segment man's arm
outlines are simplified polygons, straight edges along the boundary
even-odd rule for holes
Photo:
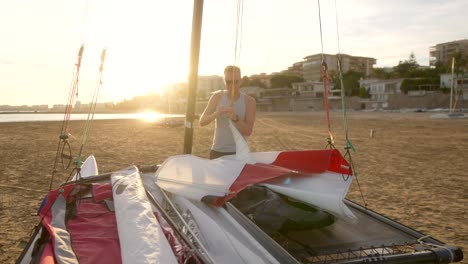
[[[255,120],[256,112],[256,102],[254,98],[250,96],[246,96],[246,105],[245,120],[240,120],[234,123],[240,132],[243,136],[250,136],[252,133]]]
[[[216,93],[211,96],[207,105],[199,120],[199,122],[200,126],[204,126],[210,123],[214,120],[215,120],[217,116],[222,113],[216,111],[216,107],[219,101],[220,97],[220,93]]]

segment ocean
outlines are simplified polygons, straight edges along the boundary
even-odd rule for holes
[[[19,122],[26,122],[49,121],[64,121],[64,113],[0,113],[0,123]],[[154,112],[145,112],[141,113],[126,113],[104,114],[95,114],[94,117],[95,120],[127,119],[140,119],[147,122],[153,122],[165,118],[171,118],[176,117],[180,118],[184,116],[182,115],[165,114]],[[89,114],[71,114],[70,120],[87,120]]]

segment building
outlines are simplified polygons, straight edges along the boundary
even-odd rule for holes
[[[216,75],[212,75],[214,76],[200,76],[198,77],[197,86],[197,90],[198,98],[203,100],[204,99],[209,99],[209,98],[214,91],[220,90],[224,89],[225,86],[223,77]]]
[[[383,80],[377,79],[363,79],[359,81],[360,87],[364,87],[367,91],[370,97],[362,102],[365,106],[365,108],[384,109],[390,108],[389,103],[389,95],[401,94],[401,89],[400,89],[403,79],[387,79]]]
[[[345,54],[338,54],[334,55],[326,54],[314,54],[316,55],[305,56],[303,63],[303,76],[305,80],[314,81],[320,81],[322,77],[321,71],[322,57],[328,67],[328,71],[338,72],[338,56],[342,57],[341,58],[341,70],[343,74],[351,70],[356,72],[360,72],[365,74],[365,76],[369,76],[374,64],[376,64],[376,58],[352,56]]]
[[[465,73],[463,77],[460,75],[453,74],[453,87],[455,91],[462,94],[463,101],[464,100],[468,100],[468,73]],[[440,77],[440,87],[450,89],[452,86],[452,76],[451,72],[446,74],[441,74]]]
[[[300,61],[295,63],[286,70],[282,72],[283,74],[288,75],[294,76],[303,77],[303,61]]]
[[[271,75],[264,73],[259,73],[261,74],[257,74],[249,76],[250,81],[251,83],[257,81],[262,84],[265,88],[270,88],[271,86],[271,76],[275,74],[276,73],[272,73]]]
[[[459,52],[468,59],[468,39],[463,39],[465,40],[460,40],[443,43],[437,44],[434,46],[430,47],[429,53],[430,57],[430,66],[434,66],[438,63],[446,64],[450,63],[455,54]],[[464,70],[468,71],[468,64]]]
[[[298,96],[302,97],[323,98],[324,96],[324,87],[323,82],[317,81],[304,81],[306,82],[293,83],[292,86],[293,90],[292,94],[297,97]],[[341,91],[338,89],[334,89],[334,84],[331,83],[329,86],[329,99],[341,99]]]

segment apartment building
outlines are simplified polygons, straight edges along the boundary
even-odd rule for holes
[[[452,59],[457,52],[461,52],[468,60],[468,39],[463,39],[465,40],[460,40],[443,43],[437,44],[434,46],[430,47],[429,53],[430,57],[430,65],[435,66],[437,62],[444,64],[450,63]],[[468,64],[466,69],[468,71]]]
[[[341,62],[342,72],[345,73],[351,70],[364,73],[368,77],[371,71],[371,70],[376,63],[376,58],[354,56],[343,54],[339,55],[339,54],[334,55],[328,54],[313,54],[315,55],[305,56],[303,63],[303,76],[305,80],[312,81],[320,81],[322,76],[321,71],[322,57],[327,65],[329,71],[333,71],[338,72],[338,56],[341,56]]]
[[[198,98],[201,99],[208,99],[214,91],[221,90],[225,88],[223,77],[215,75],[211,76],[199,76],[198,79],[197,83],[198,87]]]
[[[376,79],[363,79],[359,81],[360,87],[364,87],[368,92],[371,98],[362,102],[366,104],[366,108],[370,108],[383,109],[389,108],[389,96],[399,94],[401,94],[401,89],[400,89],[403,79],[390,79],[386,80]]]

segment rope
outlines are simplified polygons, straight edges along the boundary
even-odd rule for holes
[[[238,66],[240,62],[241,49],[242,37],[242,33],[243,29],[242,25],[243,17],[243,0],[238,0],[237,3],[236,24],[235,42],[234,53],[234,64],[232,65]],[[235,85],[233,81],[231,84],[230,105],[232,108],[234,104],[234,99],[235,93],[234,89],[233,89]],[[234,80],[234,71],[232,71],[232,75],[231,80]]]
[[[353,175],[355,176],[359,191],[365,207],[367,207],[367,203],[360,185],[358,178],[358,174],[356,170],[351,156],[350,149],[354,152],[356,152],[355,148],[349,139],[348,120],[346,108],[345,93],[341,63],[341,53],[339,33],[338,13],[337,10],[336,0],[335,1],[335,15],[336,27],[338,50],[338,75],[340,80],[341,92],[341,97],[343,117],[344,122],[345,144],[345,153],[344,157],[348,162],[350,164]]]
[[[418,239],[417,240],[418,243],[425,247],[429,246],[437,248],[445,249],[449,253],[450,257],[449,262],[450,263],[455,260],[455,256],[453,252],[450,248],[447,247],[442,245],[438,245],[433,243],[424,242],[423,240],[427,238],[431,238],[431,236],[430,235],[426,235],[424,236],[423,236]]]
[[[243,14],[243,0],[238,0],[237,3],[236,27],[236,36],[235,38],[236,42],[235,44],[234,65],[238,65],[240,61],[241,50],[242,34],[243,26],[242,28]],[[239,50],[238,48],[239,45]]]
[[[330,77],[328,71],[328,67],[325,61],[324,53],[323,36],[322,30],[321,15],[320,0],[317,0],[318,4],[319,20],[320,31],[321,49],[321,58],[322,56],[321,71],[322,79],[324,90],[324,104],[326,112],[326,116],[328,132],[329,136],[327,140],[328,142],[327,147],[325,148],[330,148],[330,149],[334,148],[334,138],[332,133],[331,130],[330,113],[328,96],[329,94],[329,89]]]
[[[73,71],[71,84],[69,90],[67,102],[65,109],[64,118],[62,124],[56,151],[56,154],[52,171],[52,174],[49,185],[49,190],[51,190],[54,179],[55,173],[59,171],[57,169],[60,158],[62,163],[62,169],[67,170],[71,162],[71,149],[68,140],[70,134],[68,130],[68,126],[73,108],[73,104],[75,99],[75,95],[78,96],[78,90],[79,76],[81,64],[82,57],[84,50],[84,44],[82,44],[78,52],[77,59],[75,66]],[[70,160],[67,165],[68,166],[64,166],[63,159],[64,157]],[[65,147],[68,145],[69,155],[64,155]]]
[[[101,64],[99,68],[99,79],[94,90],[93,96],[88,113],[86,122],[84,127],[83,132],[80,149],[77,158],[76,166],[77,170],[77,176],[80,176],[80,170],[82,163],[82,153],[85,146],[88,140],[90,128],[93,120],[94,120],[94,116],[96,108],[99,91],[103,83],[102,79],[104,63],[106,54],[106,49],[103,49],[101,56]],[[76,178],[79,179],[79,177]]]
[[[73,72],[70,86],[67,99],[67,103],[65,108],[64,117],[59,137],[59,141],[57,145],[56,154],[52,171],[52,173],[49,185],[49,190],[51,190],[55,175],[58,171],[57,167],[60,159],[61,159],[62,167],[64,170],[68,169],[71,163],[72,159],[71,148],[68,139],[71,134],[68,130],[68,125],[70,120],[74,102],[75,100],[75,96],[78,97],[79,75],[81,66],[81,62],[84,50],[84,39],[86,27],[86,22],[88,15],[88,1],[86,1],[85,7],[83,11],[81,32],[80,35],[81,42],[82,44],[78,52],[77,59]],[[64,163],[64,158],[69,160],[66,167]],[[68,149],[68,155],[65,155],[65,150]]]
[[[344,123],[344,129],[346,140],[346,147],[347,147],[351,148],[355,153],[355,149],[353,145],[349,139],[348,126],[348,121],[346,108],[345,93],[343,78],[341,63],[341,52],[340,43],[339,32],[338,15],[336,5],[336,0],[335,1],[335,10],[336,30],[337,34],[338,54],[338,69],[340,82],[341,90],[342,107]]]

